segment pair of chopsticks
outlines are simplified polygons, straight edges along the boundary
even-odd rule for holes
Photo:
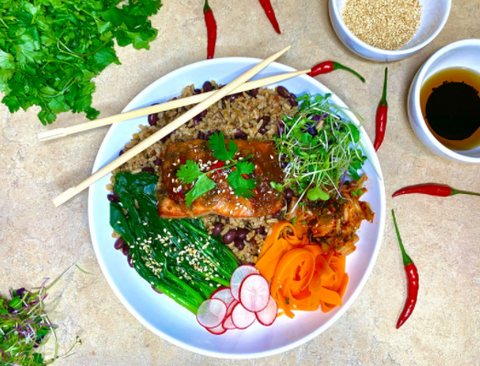
[[[161,104],[139,109],[71,127],[56,129],[39,134],[40,141],[44,141],[54,139],[76,133],[130,119],[197,103],[198,104],[161,129],[130,149],[113,161],[107,164],[81,183],[68,189],[53,200],[53,204],[57,207],[70,199],[134,157],[202,112],[225,96],[261,87],[310,72],[310,70],[306,70],[272,76],[246,83],[250,79],[290,49],[289,46],[262,61],[221,89],[214,91],[176,100]]]

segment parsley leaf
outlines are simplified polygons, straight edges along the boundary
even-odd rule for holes
[[[193,202],[194,200],[216,187],[216,183],[215,182],[208,178],[206,174],[202,174],[198,179],[195,184],[193,188],[187,193],[185,197],[186,199],[186,203],[189,207]]]
[[[225,138],[223,132],[215,133],[210,136],[209,143],[209,147],[213,150],[213,154],[216,159],[224,161],[232,160],[238,150],[237,146],[235,144],[232,140],[229,140],[228,151],[225,144]]]
[[[50,0],[46,1],[30,0],[15,1],[11,0],[2,0],[0,4],[0,89],[5,95],[2,101],[9,109],[11,113],[36,105],[41,108],[38,117],[44,125],[52,123],[56,118],[58,113],[69,111],[76,113],[84,112],[89,119],[95,119],[100,112],[91,107],[95,86],[91,79],[96,77],[111,63],[120,64],[114,48],[115,42],[122,47],[132,44],[135,49],[149,49],[149,43],[156,38],[158,31],[152,27],[148,17],[156,13],[162,5],[160,0]]]
[[[191,160],[187,160],[185,165],[180,166],[180,168],[177,172],[177,177],[181,179],[183,183],[187,183],[188,184],[192,183],[197,179],[203,174],[200,169],[198,164],[195,162]]]
[[[250,198],[255,194],[251,191],[256,187],[253,179],[245,179],[241,174],[250,174],[254,171],[255,167],[253,163],[245,161],[240,161],[236,166],[236,170],[229,174],[227,180],[230,185],[234,190],[237,196],[241,196],[245,198]]]

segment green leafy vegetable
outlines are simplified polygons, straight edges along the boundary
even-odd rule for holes
[[[256,187],[253,179],[245,179],[241,174],[250,174],[254,171],[255,167],[253,163],[245,161],[241,161],[236,165],[236,169],[228,176],[227,180],[237,196],[241,196],[245,198],[250,198],[255,194],[251,191]]]
[[[190,219],[167,220],[159,217],[157,213],[157,203],[155,194],[158,178],[148,173],[132,174],[128,172],[116,174],[114,187],[120,199],[120,203],[110,202],[110,225],[119,233],[129,246],[134,268],[149,284],[192,312],[196,313],[198,306],[220,286],[228,286],[231,275],[238,265],[236,258],[226,246],[221,243],[219,237],[211,237],[206,231],[201,219]]]
[[[229,141],[228,151],[225,144],[225,138],[223,132],[215,133],[210,136],[209,141],[209,145],[210,149],[212,149],[214,157],[220,160],[225,161],[232,160],[238,150],[236,145],[231,139]]]
[[[307,198],[311,200],[327,200],[333,193],[340,194],[341,186],[346,176],[356,180],[360,179],[358,172],[362,167],[366,159],[360,148],[360,129],[349,120],[338,116],[345,109],[330,102],[330,95],[310,95],[306,94],[296,100],[300,102],[298,113],[294,117],[283,116],[283,122],[284,132],[274,140],[281,160],[287,164],[284,169],[285,177],[283,184],[271,184],[273,188],[281,192],[286,187],[292,187],[301,195],[307,194]]]
[[[125,2],[118,0],[5,0],[0,2],[0,89],[5,95],[2,101],[13,114],[21,108],[25,110],[34,105],[40,106],[39,119],[45,125],[54,122],[57,114],[70,110],[75,113],[85,112],[88,119],[95,119],[100,113],[91,107],[95,86],[91,79],[95,77],[111,63],[120,64],[114,49],[114,40],[122,47],[132,44],[135,49],[149,49],[149,43],[156,38],[157,30],[152,28],[148,16],[156,14],[161,5],[161,0],[129,0]],[[116,7],[122,2],[122,7]]]

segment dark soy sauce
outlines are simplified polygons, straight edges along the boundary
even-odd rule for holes
[[[432,134],[446,147],[453,150],[470,150],[480,145],[480,74],[468,69],[460,68],[448,68],[438,72],[430,77],[422,86],[420,94],[420,102],[423,115]]]

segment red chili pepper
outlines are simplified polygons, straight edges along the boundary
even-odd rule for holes
[[[272,6],[270,0],[259,0],[260,3],[272,25],[275,30],[278,34],[282,34],[281,33],[275,14]]]
[[[385,75],[383,91],[382,98],[378,106],[376,116],[376,132],[374,146],[376,152],[383,142],[386,130],[387,120],[388,104],[386,99],[387,93],[387,84],[388,68],[385,68]]]
[[[397,329],[401,327],[411,315],[416,305],[419,287],[419,278],[417,269],[411,258],[407,254],[404,248],[400,235],[395,216],[393,208],[392,210],[392,214],[396,232],[399,243],[401,249],[403,260],[404,265],[407,278],[408,289],[408,293],[404,308],[398,320],[396,328]]]
[[[471,195],[480,196],[480,193],[476,193],[464,191],[456,190],[450,187],[445,185],[433,184],[422,184],[418,185],[405,187],[395,192],[391,197],[395,197],[406,194],[411,194],[415,193],[424,194],[435,196],[445,197],[452,196],[458,194],[464,194]]]
[[[355,71],[339,63],[332,61],[326,61],[321,63],[320,63],[312,67],[310,73],[308,73],[309,76],[314,77],[318,75],[323,74],[329,73],[335,70],[342,69],[348,71],[356,76],[363,82],[365,82],[365,79],[359,74]]]
[[[204,10],[204,15],[207,31],[207,37],[208,41],[207,50],[207,59],[212,59],[214,56],[215,48],[217,33],[217,28],[215,19],[212,11],[208,3],[208,0],[205,0]]]
[[[221,161],[218,161],[216,164],[212,165],[213,166],[209,169],[210,171],[216,169],[220,168],[224,166],[225,166],[225,162]]]

